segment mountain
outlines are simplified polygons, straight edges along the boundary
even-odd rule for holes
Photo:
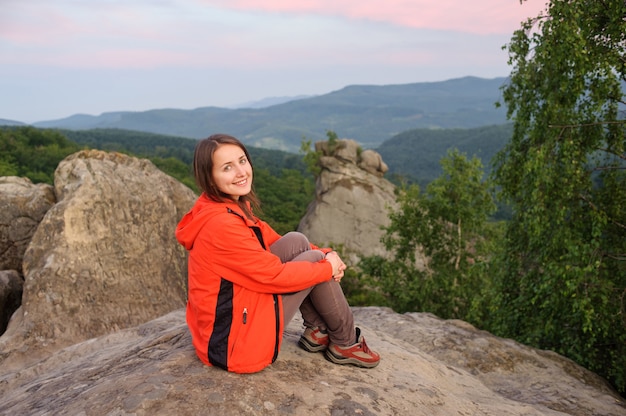
[[[237,109],[246,108],[253,108],[257,109],[260,108],[264,108],[300,99],[310,98],[312,96],[304,95],[297,96],[290,96],[272,97],[268,97],[260,100],[243,103],[233,106],[227,108]]]
[[[24,126],[27,124],[25,123],[13,120],[3,119],[0,118],[0,126]]]
[[[115,128],[148,132],[199,139],[216,132],[225,132],[236,136],[250,146],[297,152],[303,138],[315,141],[326,139],[326,132],[331,129],[342,138],[353,138],[365,148],[375,148],[384,141],[401,132],[418,128],[438,129],[443,128],[472,128],[486,125],[503,124],[506,120],[504,108],[495,108],[495,102],[500,99],[500,87],[506,82],[506,78],[484,79],[472,76],[444,81],[380,86],[366,85],[354,85],[323,95],[294,100],[264,108],[250,108],[230,109],[215,107],[204,107],[191,110],[169,109],[157,109],[140,112],[116,112],[104,113],[98,116],[76,115],[63,119],[33,123],[37,127],[76,129]]]

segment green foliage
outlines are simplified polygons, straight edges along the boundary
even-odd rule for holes
[[[188,165],[192,163],[194,150],[197,140],[186,138],[127,130],[115,129],[92,129],[90,130],[59,130],[64,136],[76,143],[95,149],[124,153],[146,158],[174,158]]]
[[[338,135],[333,131],[329,130],[326,134],[328,139],[328,145],[329,153],[333,155],[335,151],[338,144],[338,139],[339,141]]]
[[[4,155],[4,153],[0,158],[0,176],[18,176],[18,166],[12,161],[12,157],[8,154]]]
[[[513,130],[511,124],[501,124],[503,125],[488,126],[469,129],[413,129],[400,133],[385,141],[376,149],[389,167],[389,175],[402,175],[405,181],[418,184],[422,188],[442,174],[442,170],[439,161],[451,149],[456,149],[471,156],[475,156],[481,159],[487,167],[486,171],[489,172],[491,160],[505,145],[510,139]]]
[[[316,178],[321,174],[320,158],[324,152],[315,150],[310,139],[303,138],[301,143],[300,152],[303,156],[303,160],[306,166],[308,172],[312,174]],[[338,144],[338,135],[333,131],[329,130],[326,134],[328,139],[328,150],[330,154],[333,154]]]
[[[480,307],[476,301],[486,286],[490,241],[485,238],[488,234],[487,218],[496,208],[489,191],[489,181],[482,181],[483,169],[481,162],[475,157],[469,160],[454,148],[441,162],[444,173],[428,186],[425,194],[421,194],[418,186],[414,184],[403,190],[398,197],[400,209],[390,215],[391,223],[382,241],[393,254],[391,261],[378,257],[365,258],[359,265],[367,277],[386,295],[388,303],[397,311],[429,311],[442,317],[467,319],[471,316],[481,316],[481,312],[473,312]],[[426,264],[421,264],[415,253],[422,253],[427,257]]]
[[[149,158],[160,170],[176,179],[197,193],[199,193],[190,165],[174,157],[168,157],[166,158],[158,157]]]
[[[319,164],[319,159],[323,152],[313,150],[311,140],[307,140],[304,137],[301,143],[300,153],[303,154],[303,160],[307,168],[307,171],[317,178],[321,172],[321,168]]]
[[[374,279],[369,275],[365,275],[360,272],[360,264],[358,268],[347,268],[341,282],[342,288],[347,300],[351,306],[369,306],[373,305],[393,307],[383,292],[381,286],[376,279]]]
[[[266,169],[255,169],[254,174],[255,189],[262,203],[263,217],[278,233],[283,234],[296,229],[301,218],[305,215],[308,204],[313,200],[315,192],[315,186],[312,178],[303,176],[299,171],[291,169],[284,169],[279,176],[274,176]]]
[[[54,184],[54,172],[59,162],[67,156],[79,150],[79,146],[71,142],[65,137],[57,132],[49,130],[42,130],[31,127],[5,127],[0,129],[0,176],[16,176],[27,177],[34,183],[43,183]]]
[[[505,243],[498,259],[500,273],[495,275],[493,314],[488,329],[497,334],[513,338],[539,348],[554,350],[605,377],[622,393],[626,392],[626,148],[624,120],[620,117],[619,106],[625,102],[622,83],[626,76],[624,45],[626,41],[626,3],[622,0],[609,0],[600,2],[552,0],[545,16],[529,20],[514,34],[508,49],[512,71],[510,81],[503,89],[503,97],[514,125],[512,140],[497,157],[494,175],[504,197],[512,206],[513,215],[507,229]]]

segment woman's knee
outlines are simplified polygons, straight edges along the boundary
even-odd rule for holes
[[[270,246],[270,251],[274,254],[280,257],[282,262],[292,261],[297,256],[302,253],[310,250],[310,244],[307,237],[303,234],[298,232],[288,232]]]
[[[294,261],[303,261],[316,262],[320,261],[325,258],[325,254],[320,250],[309,250],[304,252],[303,252],[296,256],[293,260]]]
[[[297,244],[299,243],[304,245],[308,247],[310,243],[308,239],[303,233],[295,231],[290,231],[283,235],[282,238],[284,238],[288,240],[293,244]]]

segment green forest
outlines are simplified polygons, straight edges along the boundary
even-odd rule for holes
[[[441,158],[445,156],[448,150],[455,148],[469,156],[476,156],[484,163],[486,174],[490,173],[490,161],[502,149],[511,137],[513,129],[512,124],[505,124],[465,129],[413,129],[398,134],[385,141],[376,149],[389,167],[388,175],[396,182],[418,183],[422,188],[442,174]]]

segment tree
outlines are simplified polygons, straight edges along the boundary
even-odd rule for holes
[[[54,177],[54,171],[60,161],[70,154],[80,150],[78,146],[56,131],[52,130],[42,130],[31,127],[18,127],[0,127],[0,175],[24,176],[36,183],[44,182],[52,185]]]
[[[300,153],[303,154],[303,161],[306,167],[307,171],[313,175],[317,179],[321,173],[320,159],[323,152],[320,150],[315,150],[315,147],[310,139],[303,138],[301,142]],[[337,133],[329,129],[326,133],[328,139],[327,144],[329,153],[333,154],[337,148],[339,139]]]
[[[18,173],[18,169],[12,161],[8,157],[4,157],[0,159],[0,176],[16,176]]]
[[[470,160],[455,149],[448,152],[447,156],[441,160],[443,174],[428,185],[425,194],[421,194],[418,185],[411,185],[398,196],[399,210],[390,214],[391,224],[387,227],[383,241],[387,249],[393,253],[393,259],[389,260],[377,257],[363,259],[360,265],[367,275],[372,276],[387,295],[390,305],[399,312],[412,311],[428,311],[445,318],[468,318],[475,300],[484,286],[482,281],[486,275],[479,272],[486,261],[484,232],[488,217],[495,209],[488,182],[482,180],[483,167],[479,159],[475,157]],[[418,251],[426,256],[428,264],[421,264],[421,260],[415,256]]]
[[[608,378],[621,393],[626,391],[626,179],[625,124],[619,106],[625,104],[623,86],[626,75],[626,3],[622,0],[551,0],[543,14],[527,21],[514,34],[508,46],[509,63],[513,68],[509,82],[502,88],[508,116],[515,124],[511,141],[496,158],[494,178],[513,211],[513,217],[508,226],[499,275],[496,280],[497,294],[491,330],[500,335],[511,337],[539,348],[551,349]]]

